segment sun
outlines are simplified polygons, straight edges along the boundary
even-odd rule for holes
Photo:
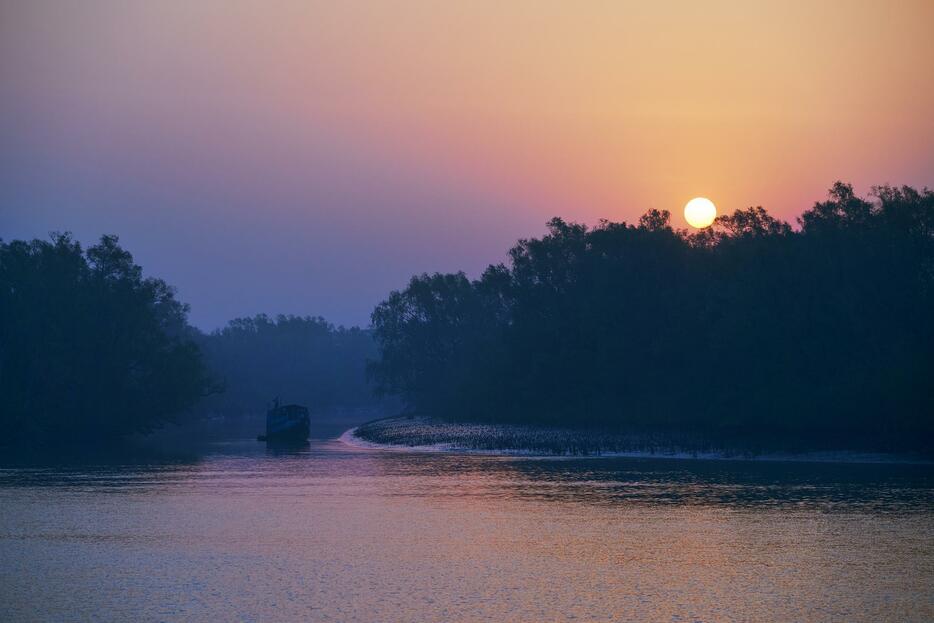
[[[716,207],[712,201],[703,197],[697,197],[692,199],[685,205],[684,214],[686,221],[693,227],[699,229],[707,227],[711,225],[716,217],[717,213]]]

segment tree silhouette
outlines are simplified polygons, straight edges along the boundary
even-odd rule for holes
[[[628,430],[692,430],[703,434],[802,439],[827,446],[839,441],[925,446],[934,432],[934,271],[934,192],[879,186],[867,199],[856,196],[851,186],[837,182],[827,197],[802,214],[797,232],[758,206],[718,217],[713,226],[696,233],[672,230],[668,212],[650,210],[634,225],[602,221],[595,229],[553,218],[544,237],[520,240],[509,254],[510,264],[490,267],[477,281],[462,275],[421,275],[377,307],[371,321],[381,357],[369,368],[382,391],[401,395],[412,411],[459,419],[611,426]]]
[[[85,251],[67,234],[54,234],[50,241],[0,243],[0,422],[4,441],[15,443],[68,443],[92,439],[110,439],[133,433],[152,431],[193,405],[211,385],[197,347],[191,340],[186,321],[187,308],[175,299],[173,289],[160,279],[144,278],[140,269],[114,236],[106,236]]]
[[[198,340],[212,374],[224,383],[225,391],[202,402],[198,409],[211,413],[233,416],[256,414],[276,395],[289,402],[299,403],[314,408],[372,406],[378,404],[367,385],[366,360],[375,356],[375,344],[369,332],[363,329],[336,327],[319,317],[304,317],[281,315],[274,318],[261,314],[253,317],[234,319],[225,327],[208,335],[201,335]]]

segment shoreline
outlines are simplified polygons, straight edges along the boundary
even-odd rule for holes
[[[353,448],[394,452],[428,453],[551,459],[603,459],[622,458],[684,460],[870,464],[897,464],[932,465],[934,461],[913,455],[877,452],[863,452],[844,450],[793,452],[765,452],[759,453],[727,449],[686,449],[674,445],[656,446],[651,449],[606,449],[586,446],[586,440],[576,448],[546,449],[536,446],[533,436],[554,433],[554,428],[504,425],[454,424],[421,417],[413,418],[403,416],[375,420],[345,431],[337,440]],[[359,437],[358,430],[375,426],[389,430],[392,441],[374,441]],[[496,446],[496,436],[506,432],[511,439],[526,437],[526,447]],[[634,436],[627,441],[633,445],[645,443],[645,439]],[[427,437],[442,440],[432,443],[419,443],[415,440]],[[477,430],[490,433],[486,438],[477,437]],[[472,443],[463,441],[469,436],[474,436]]]

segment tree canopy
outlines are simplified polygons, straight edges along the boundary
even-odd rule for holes
[[[851,186],[837,182],[827,198],[802,214],[796,230],[757,206],[718,217],[713,226],[695,233],[672,229],[668,212],[651,210],[634,225],[604,221],[592,228],[553,218],[544,237],[520,240],[509,253],[509,264],[492,266],[475,281],[461,273],[414,276],[406,288],[393,293],[373,311],[372,324],[380,355],[369,370],[380,391],[401,396],[413,411],[465,420],[557,423],[647,429],[674,429],[757,435],[799,435],[827,441],[842,437],[911,440],[931,439],[934,422],[934,192],[881,186],[867,198],[857,197]]]
[[[66,234],[56,234],[49,240],[0,242],[0,432],[5,442],[70,442],[83,439],[105,439],[150,431],[175,418],[201,398],[211,383],[186,322],[187,307],[176,300],[173,289],[160,279],[144,278],[141,269],[113,235],[86,249]]]
[[[358,407],[374,405],[376,401],[367,385],[365,368],[367,359],[375,355],[375,345],[369,331],[357,328],[336,327],[322,318],[281,315],[274,318],[261,314],[253,317],[233,319],[226,327],[198,338],[208,366],[224,387],[224,391],[208,398],[199,408],[211,413],[235,416],[258,413],[277,395],[285,402],[301,403],[315,409],[334,407]]]

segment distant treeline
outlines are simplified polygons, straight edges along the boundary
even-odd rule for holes
[[[477,281],[460,274],[419,275],[377,307],[371,320],[381,356],[369,369],[381,392],[400,395],[414,412],[463,420],[612,427],[617,429],[696,431],[705,435],[803,437],[825,445],[858,438],[880,444],[928,444],[934,431],[934,192],[879,186],[868,199],[856,196],[851,186],[837,182],[826,201],[816,204],[799,218],[797,231],[757,206],[717,218],[713,226],[693,234],[671,228],[668,211],[650,210],[635,224],[604,222],[593,228],[553,219],[544,238],[521,240],[509,253],[509,265],[491,265]]]
[[[233,320],[225,329],[206,335],[186,323],[188,307],[176,300],[174,290],[162,280],[142,277],[142,270],[112,235],[103,237],[100,243],[85,249],[67,234],[54,234],[50,240],[0,242],[0,445],[61,444],[106,441],[211,414],[236,415],[261,413],[273,398],[302,403],[312,408],[357,407],[377,403],[366,383],[365,364],[376,348],[367,330],[336,328],[320,318],[278,317],[274,321],[264,316]]]
[[[223,329],[197,338],[209,368],[225,389],[200,403],[199,408],[208,412],[232,416],[255,414],[276,397],[286,402],[303,404],[315,409],[342,407],[352,408],[375,405],[376,401],[366,379],[366,361],[376,355],[375,344],[369,331],[357,328],[336,327],[319,317],[278,316],[274,320],[262,314],[251,318],[234,319]]]

